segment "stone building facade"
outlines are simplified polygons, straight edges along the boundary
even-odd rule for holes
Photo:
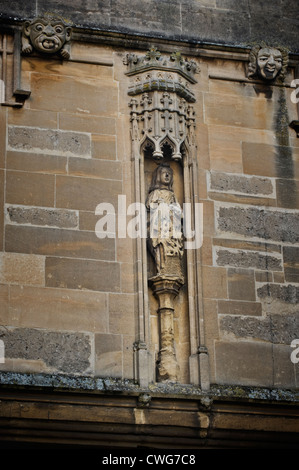
[[[56,2],[39,0],[32,2],[3,2],[0,24],[0,71],[1,75],[0,140],[1,217],[0,222],[0,384],[0,433],[5,445],[37,445],[181,447],[197,448],[270,447],[294,448],[298,445],[299,279],[299,103],[299,68],[298,13],[295,1],[283,0],[274,2],[213,0]]]

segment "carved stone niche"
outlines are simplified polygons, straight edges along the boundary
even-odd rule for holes
[[[127,67],[127,75],[132,78],[127,92],[132,98],[129,103],[130,110],[133,176],[136,203],[144,204],[147,210],[147,239],[136,238],[138,298],[138,309],[136,342],[134,344],[136,381],[145,386],[154,381],[163,382],[176,382],[198,384],[204,389],[210,387],[206,379],[204,384],[199,376],[208,377],[207,361],[201,361],[200,354],[208,355],[204,345],[203,326],[199,331],[199,325],[203,325],[202,310],[197,284],[199,274],[198,250],[187,250],[183,230],[183,206],[186,201],[191,207],[188,223],[194,228],[194,207],[198,193],[197,184],[198,179],[195,134],[195,113],[193,107],[195,96],[191,88],[196,82],[195,76],[199,70],[195,61],[184,59],[180,53],[175,52],[169,56],[164,56],[153,46],[145,55],[127,54],[124,62]],[[154,308],[158,315],[153,315]]]
[[[29,54],[35,51],[43,54],[50,55],[56,54],[58,56],[64,59],[70,59],[70,42],[72,29],[70,25],[65,22],[62,18],[54,14],[48,13],[41,17],[38,17],[30,21],[25,21],[23,26],[22,37],[22,54]]]
[[[160,346],[157,364],[157,381],[178,381],[179,369],[176,355],[174,333],[174,321],[175,299],[178,295],[181,287],[185,284],[183,270],[184,244],[182,228],[182,209],[173,190],[173,171],[169,163],[162,163],[153,170],[152,180],[146,201],[146,206],[148,214],[148,230],[147,243],[154,262],[154,275],[149,278],[149,284],[158,302],[158,310],[160,337]]]
[[[248,73],[248,78],[260,80],[266,84],[283,83],[286,75],[288,63],[288,51],[284,48],[279,46],[275,47],[272,47],[264,43],[252,47],[249,58]]]

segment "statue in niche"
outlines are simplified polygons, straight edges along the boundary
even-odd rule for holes
[[[31,21],[25,21],[23,28],[22,39],[22,52],[25,54],[30,54],[34,49],[39,52],[49,54],[54,54],[58,53],[63,59],[69,59],[70,55],[70,51],[71,27],[69,26],[59,17],[48,14],[43,17],[36,18]]]
[[[278,78],[281,82],[284,80],[288,63],[288,52],[284,48],[278,47],[275,48],[264,45],[261,45],[253,47],[250,53],[249,61],[248,74],[248,78],[257,78],[262,80],[265,82],[273,82]]]
[[[181,276],[181,261],[183,254],[182,211],[173,190],[173,171],[169,164],[161,163],[153,172],[151,184],[146,202],[146,206],[148,213],[148,242],[149,250],[154,258],[157,274],[163,274]]]

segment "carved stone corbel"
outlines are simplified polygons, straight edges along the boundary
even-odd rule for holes
[[[46,14],[42,17],[38,17],[30,21],[25,21],[23,26],[22,37],[22,54],[31,54],[34,50],[40,53],[49,55],[50,54],[56,54],[64,59],[70,59],[70,51],[71,27],[61,18],[56,15]]]
[[[288,51],[282,47],[272,47],[264,43],[260,43],[259,45],[256,45],[251,49],[249,57],[248,74],[248,78],[261,80],[262,82],[270,85],[274,83],[282,83],[285,79],[288,63]]]

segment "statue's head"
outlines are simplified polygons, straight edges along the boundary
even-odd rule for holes
[[[61,18],[50,15],[45,15],[45,16],[37,18],[31,21],[26,21],[24,24],[24,34],[29,38],[32,45],[39,52],[52,54],[61,50],[65,43],[69,41],[71,37],[71,27],[66,25],[66,24]]]
[[[167,163],[163,163],[156,167],[153,173],[151,185],[150,190],[151,191],[155,189],[167,189],[171,191],[172,191],[173,183],[173,171],[169,164]]]
[[[283,80],[285,76],[288,63],[288,55],[287,51],[282,48],[278,47],[269,47],[265,45],[262,45],[253,47],[250,54],[249,72],[248,76],[251,78],[258,78],[268,82],[273,81],[278,77]]]

